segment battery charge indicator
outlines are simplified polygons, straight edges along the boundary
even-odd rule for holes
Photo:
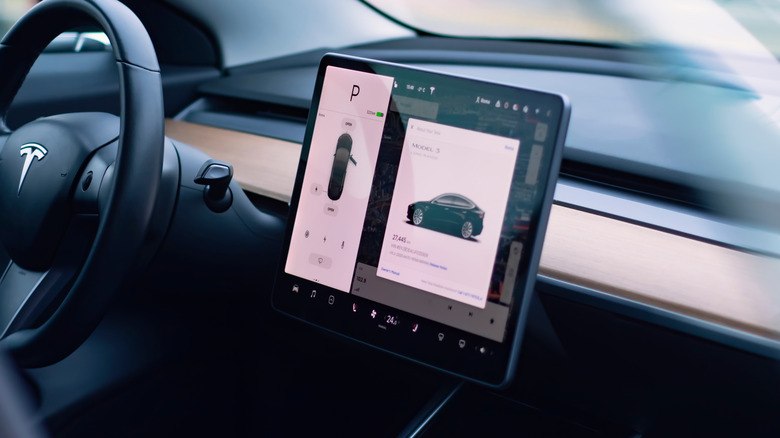
[[[376,116],[378,117],[382,117],[384,114],[381,112],[376,112]]]

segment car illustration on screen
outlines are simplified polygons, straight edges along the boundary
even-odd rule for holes
[[[453,229],[462,237],[466,239],[479,235],[482,231],[485,212],[472,201],[464,196],[452,193],[445,193],[434,198],[430,201],[421,201],[410,204],[407,211],[407,217],[414,225],[423,226],[439,231],[448,232]]]
[[[348,163],[355,160],[351,156],[352,138],[348,133],[344,133],[338,138],[331,175],[328,187],[328,197],[334,201],[340,199],[344,186]]]

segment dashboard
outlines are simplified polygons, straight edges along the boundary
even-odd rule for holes
[[[761,195],[761,189],[729,188],[745,199],[737,208],[724,207],[718,214],[707,211],[713,200],[725,197],[709,196],[712,167],[694,164],[711,162],[700,160],[674,160],[675,172],[660,161],[681,147],[682,139],[661,143],[648,134],[646,120],[627,121],[635,112],[625,107],[630,95],[647,93],[648,106],[674,105],[649,92],[654,82],[620,76],[607,77],[578,73],[553,73],[531,69],[485,67],[479,70],[482,77],[508,80],[507,74],[516,71],[514,81],[543,89],[561,89],[572,98],[574,106],[561,177],[558,182],[548,236],[539,271],[545,277],[640,303],[675,320],[682,314],[714,323],[713,329],[723,326],[777,340],[779,331],[769,304],[774,302],[764,283],[774,276],[775,258],[780,238],[769,226],[754,226],[738,217]],[[208,96],[167,122],[168,134],[226,160],[241,156],[235,176],[244,186],[286,202],[291,198],[298,144],[303,141],[304,124],[293,125],[284,119],[273,131],[262,126],[275,120],[254,116],[261,121],[249,123],[241,112],[221,112],[208,108],[213,100],[236,98],[240,90],[244,99],[255,98],[286,108],[298,108],[306,93],[312,93],[317,69],[285,66],[218,80],[200,87]],[[454,73],[470,73],[469,68],[454,64],[423,64]],[[391,52],[381,49],[347,52],[393,59]],[[610,170],[593,179],[588,172],[593,169],[631,169],[630,181],[622,173]],[[707,254],[707,264],[681,263],[679,257],[686,252],[691,260]],[[280,79],[291,86],[267,90],[263,84]],[[261,143],[269,148],[250,153],[250,146]],[[740,268],[746,264],[756,268],[758,276]],[[699,125],[691,125],[686,134],[701,132]],[[626,138],[634,142],[630,148],[619,147]],[[690,202],[689,193],[694,193],[699,205]],[[283,184],[286,188],[269,191],[269,187]],[[606,150],[625,155],[619,160]],[[666,136],[673,139],[676,131],[670,129]],[[642,247],[642,257],[631,248]],[[273,133],[271,138],[251,134]],[[267,162],[279,158],[278,167]],[[722,277],[713,277],[710,272],[722,273]],[[667,191],[676,188],[673,199]],[[596,121],[593,114],[604,114]],[[278,170],[287,168],[283,177]],[[734,286],[753,283],[752,287]],[[750,220],[761,221],[764,215]]]
[[[773,239],[773,234],[746,230],[683,208],[671,209],[619,192],[602,189],[595,193],[590,185],[564,177],[558,181],[556,197],[550,216],[549,230],[539,267],[542,281],[557,280],[589,289],[594,293],[626,299],[647,305],[674,319],[675,315],[685,315],[713,323],[713,329],[723,326],[775,340],[780,333],[775,326],[774,315],[767,305],[764,283],[740,268],[752,265],[763,276],[770,276],[778,269],[774,259],[757,254],[735,250],[736,242],[765,244]],[[243,132],[170,119],[165,123],[168,135],[225,161],[236,163],[236,179],[246,190],[284,202],[290,201],[300,150],[300,144]],[[708,262],[694,268],[679,257],[687,253],[692,258],[706,257]],[[631,248],[642,248],[643,257],[633,256]],[[658,282],[661,274],[673,277],[674,281]],[[594,250],[603,257],[595,261],[591,256]],[[636,275],[637,264],[646,275]],[[718,244],[711,243],[716,238],[727,242]],[[756,283],[751,287],[735,286]],[[255,150],[262,143],[262,151]]]
[[[622,75],[598,76],[593,72],[553,73],[535,68],[505,67],[463,67],[457,61],[425,63],[406,52],[403,59],[421,66],[494,79],[522,76],[524,83],[547,89],[563,90],[574,97],[572,117],[561,175],[558,180],[539,269],[524,353],[519,366],[536,378],[521,377],[512,393],[522,400],[530,394],[541,394],[534,402],[544,404],[550,394],[571,401],[571,387],[588,387],[587,391],[603,392],[603,397],[579,399],[580,406],[589,406],[611,419],[616,409],[612,401],[634,397],[609,385],[615,374],[631,381],[637,375],[662,375],[671,382],[685,374],[694,382],[711,381],[708,373],[695,378],[696,365],[683,365],[691,355],[726,358],[735,352],[744,362],[749,354],[763,370],[777,358],[778,325],[775,312],[776,302],[770,290],[778,271],[776,231],[754,216],[733,208],[713,209],[711,191],[722,187],[708,186],[710,169],[694,165],[706,161],[676,160],[677,172],[662,171],[663,148],[674,148],[689,138],[657,143],[647,132],[646,119],[626,120],[637,112],[624,106],[629,96],[647,89],[648,106],[660,105],[652,81]],[[297,111],[308,103],[305,93],[313,93],[317,69],[300,65],[318,58],[319,54],[266,67],[260,72],[247,71],[202,85],[203,98],[166,123],[167,135],[236,164],[236,179],[247,190],[290,203],[305,126]],[[550,361],[530,359],[526,354],[545,358],[573,354],[583,363],[582,371],[561,373],[548,369]],[[734,186],[726,190],[746,199],[743,208],[764,197],[761,191]],[[381,48],[347,51],[352,54],[397,60],[395,52]],[[636,142],[634,148],[619,148],[625,159],[617,160],[596,148],[618,147],[626,138]],[[668,368],[658,349],[673,357],[680,368]],[[740,379],[720,388],[725,391],[751,384]],[[605,171],[593,177],[592,169],[631,169],[631,179],[622,171]],[[656,345],[657,329],[678,335],[663,336],[663,348]],[[655,396],[668,400],[678,389],[675,385]],[[264,86],[272,79],[291,85],[270,89]],[[618,360],[613,349],[617,344],[628,357]],[[663,411],[670,415],[683,404],[673,404]],[[665,138],[674,140],[677,131],[670,128]],[[638,391],[654,393],[641,382]],[[696,124],[688,128],[705,135]],[[577,344],[599,347],[577,349]],[[693,84],[703,90],[711,85]]]

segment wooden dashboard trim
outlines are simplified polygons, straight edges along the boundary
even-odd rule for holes
[[[213,158],[230,163],[234,168],[234,178],[245,190],[286,202],[290,201],[301,150],[301,144],[246,133],[170,119],[165,120],[166,136],[174,140],[195,147]]]
[[[780,283],[780,260],[746,253],[583,211],[554,204],[551,215],[540,265],[540,273],[549,277],[729,327],[775,340],[780,340],[780,294],[774,294],[774,286]],[[286,202],[290,200],[301,148],[299,144],[261,136],[168,119],[165,124],[167,137],[199,149],[214,158],[233,163],[236,181],[246,190]]]

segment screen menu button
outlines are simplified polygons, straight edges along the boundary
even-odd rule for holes
[[[332,265],[332,261],[329,257],[319,254],[315,253],[311,253],[309,257],[309,263],[314,264],[312,265],[318,266],[325,269],[329,269]]]

